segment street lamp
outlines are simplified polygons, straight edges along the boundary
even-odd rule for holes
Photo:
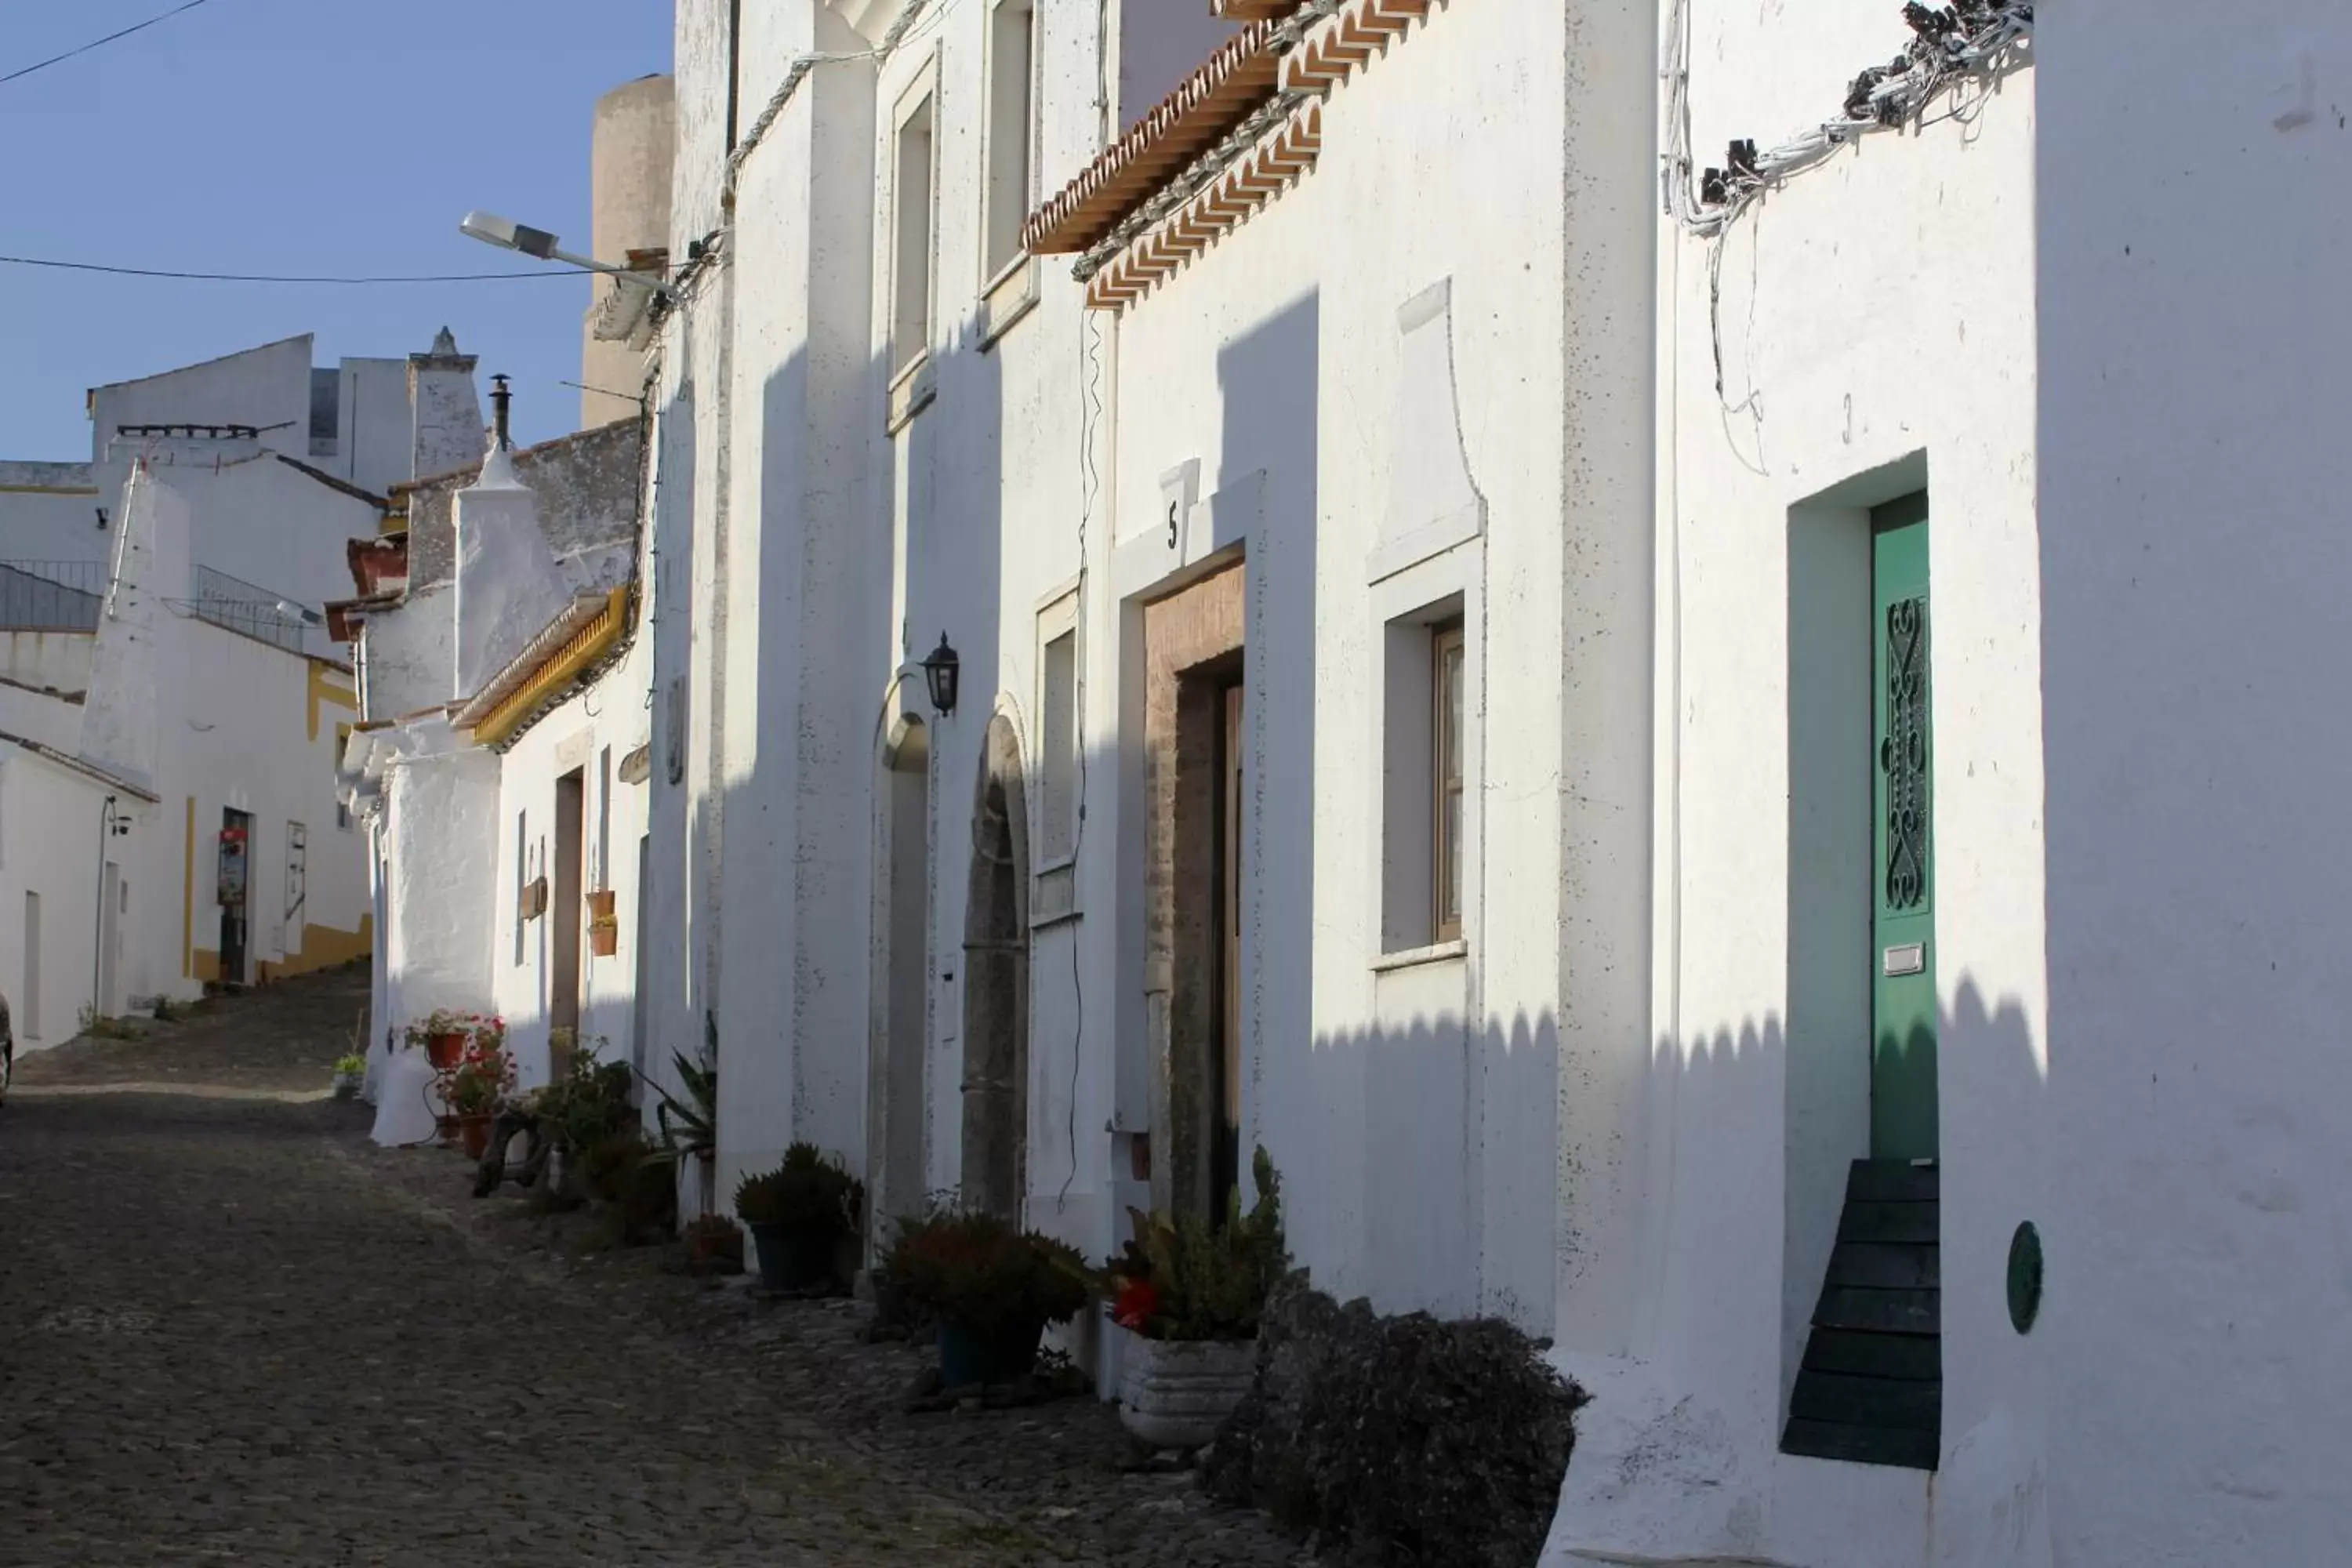
[[[462,233],[484,243],[530,257],[614,277],[622,282],[646,289],[665,300],[675,298],[669,287],[627,267],[604,262],[562,250],[557,235],[478,210],[467,213],[459,225]]]
[[[951,714],[956,707],[960,682],[960,657],[943,632],[938,647],[921,663],[932,704],[941,716]]]
[[[109,793],[102,801],[94,913],[91,1021],[93,1025],[104,1016],[100,990],[102,971],[104,921],[107,891],[105,878],[107,847],[111,837],[127,836],[131,826],[129,820],[117,814],[117,795]]]

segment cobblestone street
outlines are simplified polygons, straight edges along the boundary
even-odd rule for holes
[[[898,1405],[922,1358],[904,1346],[864,1344],[851,1303],[766,1303],[735,1282],[697,1282],[663,1270],[663,1249],[598,1253],[511,1194],[475,1203],[459,1156],[370,1145],[367,1108],[317,1099],[365,994],[364,973],[341,973],[221,1003],[137,1042],[79,1042],[25,1061],[0,1129],[0,1563],[104,1567],[211,1562],[269,1564],[1281,1563],[1299,1556],[1256,1517],[1212,1509],[1182,1477],[1127,1473],[1115,1414],[1082,1397],[1022,1411],[908,1416]]]

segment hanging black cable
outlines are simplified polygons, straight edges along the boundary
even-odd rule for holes
[[[393,285],[510,280],[592,275],[588,269],[555,268],[521,271],[436,275],[338,276],[329,275],[260,275],[146,268],[91,263],[0,255],[0,264],[148,279],[251,283],[318,285]]]
[[[188,0],[175,8],[121,30],[0,77],[0,84],[8,83],[132,35],[205,4],[208,0]]]

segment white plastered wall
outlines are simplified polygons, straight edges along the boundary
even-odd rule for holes
[[[2034,77],[2013,75],[1963,123],[1873,137],[1759,202],[1722,240],[1720,309],[1710,310],[1708,245],[1665,227],[1661,243],[1654,1037],[1642,1058],[1601,1064],[1578,1136],[1609,1179],[1563,1189],[1573,1228],[1592,1239],[1560,1300],[1558,1360],[1592,1391],[1547,1562],[1767,1560],[1828,1568],[2042,1558],[1969,1556],[2002,1530],[2030,1543],[2041,1526],[2042,1344],[2012,1332],[2001,1303],[2008,1237],[2041,1199],[2043,1006],[2032,249]],[[1812,746],[1810,697],[1791,689],[1791,638],[1804,665],[1820,626],[1791,621],[1826,592],[1868,593],[1868,507],[1925,486],[1931,496],[1937,974],[1941,1004],[1943,1475],[1780,1456],[1777,1438],[1852,1159],[1868,1153],[1867,1017],[1809,1010],[1817,959],[1801,941],[1821,868],[1791,863],[1791,723]],[[1857,2],[1770,20],[1699,6],[1691,47],[1695,157],[1742,135],[1772,142],[1833,111],[1852,74],[1900,46],[1901,22]],[[1866,1005],[1859,941],[1852,984]]]
[[[641,643],[589,689],[543,716],[497,758],[499,780],[489,973],[494,1007],[506,1020],[522,1089],[548,1081],[551,987],[557,964],[567,961],[555,940],[554,857],[558,852],[558,779],[578,769],[583,784],[579,950],[568,958],[578,966],[578,1039],[607,1060],[640,1060],[650,1069],[656,1055],[635,1041],[635,973],[642,932],[638,920],[639,839],[646,832],[646,788],[619,779],[621,763],[646,737],[643,698],[650,659]],[[598,957],[591,952],[585,894],[611,890],[620,930],[616,953]],[[548,875],[551,902],[547,913],[524,922],[517,920],[519,819],[531,875]]]

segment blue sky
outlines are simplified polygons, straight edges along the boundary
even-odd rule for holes
[[[595,99],[614,85],[671,67],[671,7],[661,0],[211,0],[181,16],[0,89],[0,254],[186,270],[278,273],[390,274],[494,271],[536,266],[459,236],[457,220],[476,206],[557,231],[571,248],[587,248],[590,125]],[[528,442],[567,432],[578,419],[579,334],[587,279],[364,288],[294,287],[122,279],[0,266],[7,321],[0,331],[0,459],[76,460],[89,455],[84,390],[310,331],[318,363],[422,351],[445,323],[489,373],[514,377],[518,436]],[[169,9],[178,0],[0,0],[0,75]]]

